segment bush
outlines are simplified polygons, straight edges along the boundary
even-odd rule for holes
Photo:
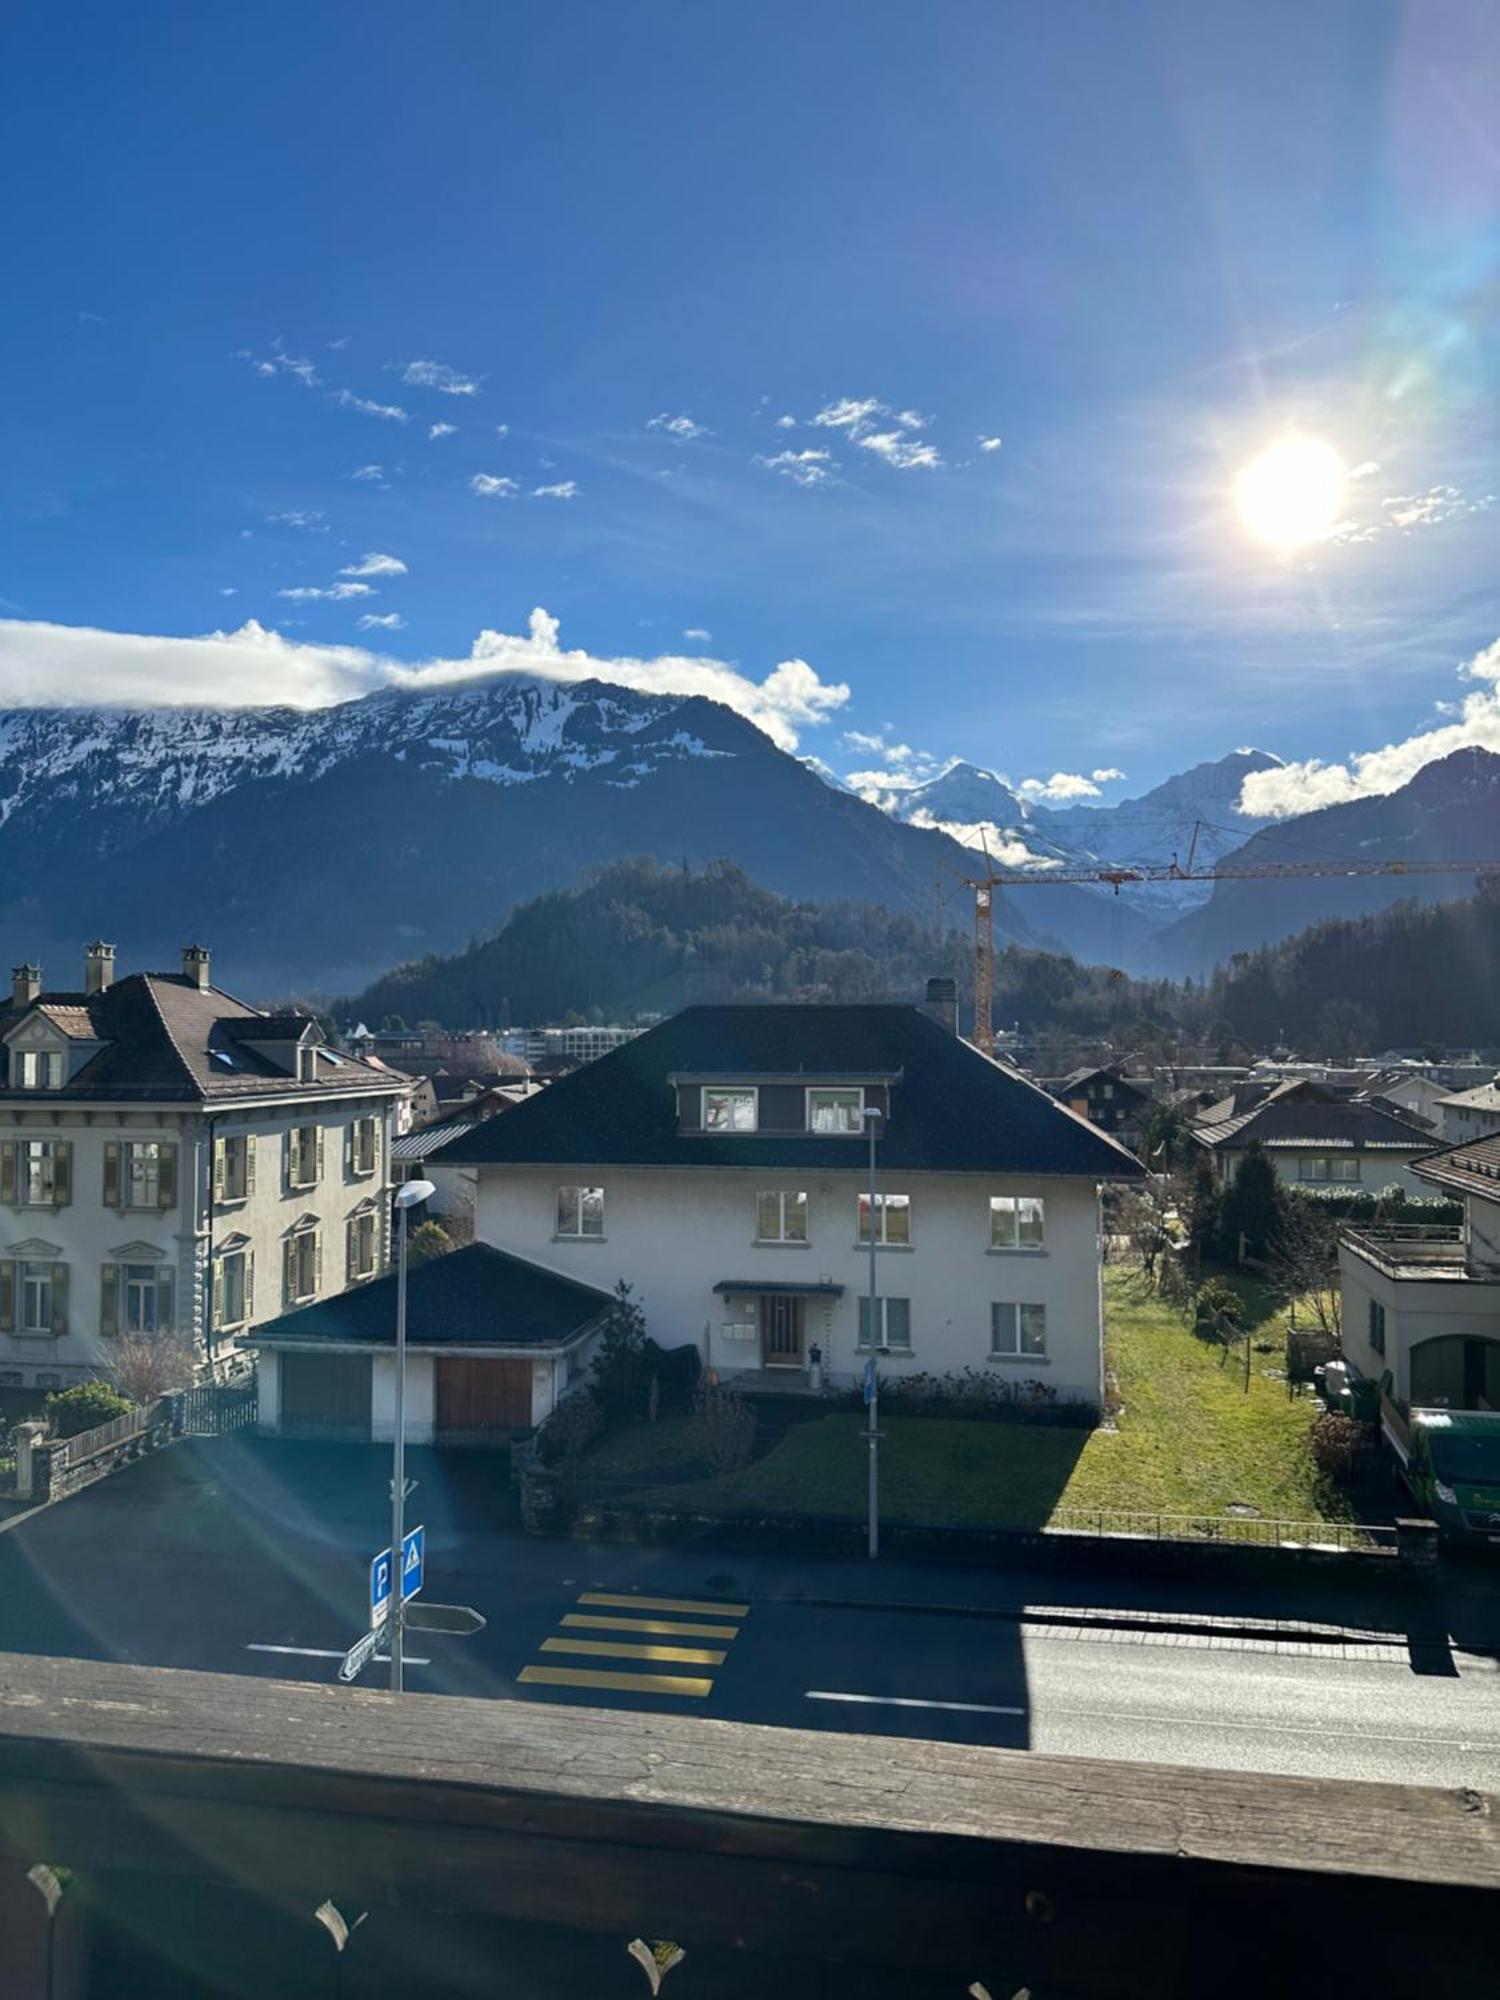
[[[168,1392],[187,1388],[193,1381],[197,1357],[192,1341],[185,1334],[167,1333],[153,1335],[127,1332],[114,1337],[110,1343],[110,1371],[114,1387],[134,1405],[152,1405]]]
[[[120,1393],[102,1381],[81,1383],[70,1389],[50,1392],[43,1406],[43,1416],[50,1423],[53,1436],[59,1440],[69,1438],[129,1413],[134,1406]]]
[[[1099,1413],[1090,1402],[1059,1398],[1054,1388],[1040,1379],[1018,1378],[971,1367],[942,1374],[921,1373],[880,1380],[879,1389],[882,1409],[894,1415],[985,1421],[1037,1422],[1068,1427],[1094,1427]]]
[[[648,1384],[653,1378],[658,1386],[660,1411],[669,1414],[684,1414],[692,1408],[702,1366],[701,1354],[696,1344],[688,1343],[672,1349],[665,1349],[649,1336],[644,1340],[642,1365]]]
[[[596,1396],[586,1388],[564,1396],[541,1426],[537,1435],[537,1451],[542,1464],[548,1466],[571,1465],[577,1462],[598,1439],[605,1429],[605,1415]]]
[[[1353,1476],[1367,1440],[1367,1427],[1341,1412],[1325,1411],[1313,1424],[1310,1434],[1311,1450],[1319,1471],[1328,1477],[1346,1482]]]
[[[422,1222],[410,1235],[407,1247],[408,1266],[413,1268],[451,1252],[454,1247],[453,1241],[442,1225],[435,1220],[429,1219]]]
[[[757,1414],[749,1401],[733,1389],[721,1385],[701,1384],[693,1398],[693,1429],[695,1446],[710,1465],[716,1478],[723,1479],[740,1470],[749,1460],[753,1449],[757,1424]]]
[[[1238,1294],[1226,1279],[1211,1275],[1198,1286],[1193,1296],[1193,1310],[1195,1323],[1216,1338],[1228,1341],[1237,1335],[1243,1316],[1243,1304]]]
[[[593,1390],[608,1421],[632,1420],[644,1416],[649,1382],[648,1339],[643,1311],[627,1281],[618,1281],[591,1367]]]

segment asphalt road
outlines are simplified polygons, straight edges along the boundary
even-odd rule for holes
[[[1106,1585],[1098,1579],[674,1550],[635,1550],[538,1541],[519,1534],[492,1457],[417,1453],[411,1517],[428,1525],[428,1599],[472,1604],[488,1622],[473,1638],[410,1633],[408,1685],[415,1691],[689,1711],[748,1721],[982,1743],[1109,1758],[1500,1789],[1500,1569],[1475,1569],[1413,1624],[1390,1592],[1299,1594],[1210,1585]],[[171,1450],[55,1507],[0,1527],[0,1650],[70,1653],[239,1674],[333,1680],[341,1654],[367,1626],[367,1560],[385,1542],[387,1460],[381,1451],[226,1441]]]

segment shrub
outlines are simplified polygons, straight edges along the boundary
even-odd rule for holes
[[[69,1389],[50,1392],[43,1406],[43,1416],[51,1424],[53,1436],[59,1439],[69,1438],[129,1413],[133,1406],[122,1394],[101,1380],[81,1384]]]
[[[451,1252],[455,1246],[446,1229],[434,1219],[424,1220],[411,1234],[407,1246],[408,1266],[415,1267]]]
[[[627,1281],[618,1281],[592,1364],[593,1391],[609,1420],[634,1419],[644,1415],[650,1369],[648,1363],[648,1339],[643,1311]]]
[[[579,1389],[563,1397],[539,1429],[537,1437],[537,1451],[541,1462],[548,1466],[575,1464],[599,1438],[605,1427],[605,1415],[596,1396],[587,1389]]]
[[[186,1335],[166,1333],[155,1335],[125,1332],[110,1341],[110,1372],[115,1388],[134,1405],[151,1405],[169,1391],[186,1388],[193,1380],[197,1354],[191,1341]]]
[[[691,1409],[702,1368],[701,1354],[696,1344],[689,1343],[667,1350],[648,1336],[643,1343],[643,1371],[648,1381],[655,1379],[658,1389],[660,1409],[669,1414],[684,1414]]]
[[[1341,1412],[1326,1411],[1314,1422],[1310,1434],[1310,1443],[1315,1463],[1325,1476],[1345,1482],[1352,1477],[1366,1443],[1367,1427]]]
[[[1092,1427],[1097,1421],[1097,1411],[1091,1403],[1059,1398],[1054,1387],[1036,1378],[1015,1378],[990,1370],[970,1367],[941,1374],[921,1373],[881,1379],[879,1387],[882,1408],[894,1415],[970,1420],[1039,1422],[1074,1427]]]
[[[1227,1341],[1235,1337],[1243,1317],[1243,1304],[1238,1294],[1226,1279],[1211,1275],[1198,1286],[1193,1296],[1193,1307],[1195,1323],[1216,1338]]]
[[[747,1399],[731,1388],[705,1383],[698,1388],[693,1400],[693,1429],[695,1445],[710,1465],[715,1476],[722,1479],[743,1468],[750,1458],[754,1445],[757,1423],[756,1411]]]

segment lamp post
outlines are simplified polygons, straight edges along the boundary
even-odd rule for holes
[[[403,1692],[403,1640],[402,1547],[404,1540],[404,1503],[406,1495],[404,1452],[408,1211],[437,1192],[433,1183],[419,1179],[404,1183],[395,1194],[398,1232],[393,1464],[391,1488],[392,1521],[391,1534],[391,1584],[387,1614],[390,1649],[390,1688],[393,1695]]]
[[[879,1555],[878,1472],[878,1371],[876,1353],[878,1348],[877,1217],[876,1140],[882,1113],[878,1107],[866,1106],[863,1113],[868,1133],[870,1182],[868,1219],[869,1237],[868,1323],[870,1355],[866,1399],[868,1414],[867,1438],[868,1456],[868,1554],[871,1560]]]

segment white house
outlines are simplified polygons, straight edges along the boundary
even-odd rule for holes
[[[82,991],[46,991],[35,966],[17,968],[9,1002],[0,1011],[0,1229],[0,1386],[61,1387],[108,1370],[112,1339],[123,1332],[153,1335],[176,1330],[209,1354],[287,1307],[377,1275],[386,1267],[390,1128],[407,1083],[390,1071],[326,1048],[315,1022],[300,1014],[270,1016],[212,986],[208,952],[190,946],[179,973],[140,973],[115,981],[113,947],[89,945]]]
[[[1500,1130],[1500,1082],[1493,1081],[1476,1087],[1444,1096],[1437,1106],[1442,1138],[1450,1144],[1480,1138]]]
[[[1328,1085],[1298,1079],[1280,1085],[1250,1109],[1236,1113],[1221,1106],[1193,1127],[1192,1138],[1208,1153],[1220,1184],[1231,1183],[1248,1146],[1259,1141],[1282,1182],[1316,1191],[1332,1189],[1378,1193],[1393,1185],[1414,1196],[1431,1192],[1411,1170],[1412,1162],[1432,1150],[1433,1134],[1406,1115],[1372,1101],[1339,1097]]]
[[[1396,1398],[1418,1405],[1470,1409],[1500,1409],[1500,1134],[1430,1153],[1415,1169],[1424,1184],[1462,1199],[1465,1218],[1461,1229],[1362,1226],[1340,1232],[1343,1355],[1357,1374],[1376,1379],[1389,1369]]]

